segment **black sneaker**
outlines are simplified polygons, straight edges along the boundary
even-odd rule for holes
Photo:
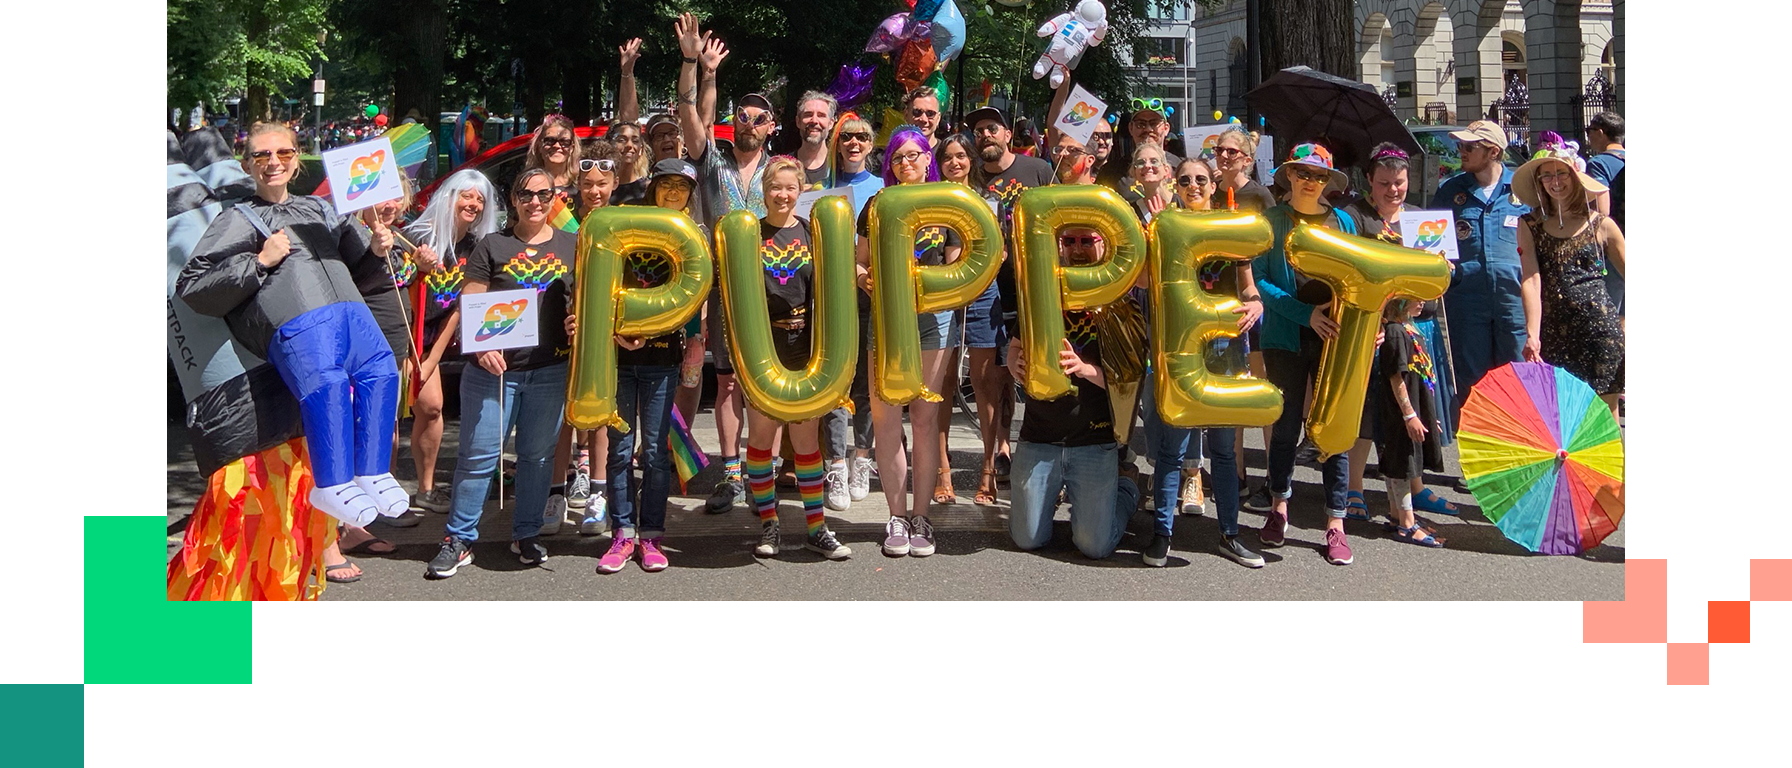
[[[1220,554],[1244,566],[1252,568],[1262,568],[1265,564],[1265,560],[1261,555],[1249,549],[1235,536],[1223,536],[1217,548]]]
[[[741,479],[737,477],[726,477],[716,484],[706,502],[705,511],[709,514],[722,514],[731,510],[735,505],[745,503],[745,487]]]
[[[1170,550],[1170,537],[1160,534],[1154,534],[1151,540],[1141,552],[1142,559],[1146,565],[1156,567],[1163,567],[1167,564],[1168,554]]]
[[[804,548],[821,554],[829,560],[840,560],[849,558],[851,554],[850,548],[838,542],[833,533],[824,526],[815,533],[808,536],[805,543]]]
[[[453,576],[461,566],[469,564],[474,560],[467,542],[448,536],[444,540],[438,553],[426,567],[426,578],[441,579]]]
[[[513,554],[518,554],[520,562],[526,565],[537,565],[548,560],[548,553],[544,546],[540,544],[537,537],[532,536],[511,543],[510,549]]]
[[[1265,485],[1260,485],[1241,501],[1241,505],[1244,509],[1264,514],[1273,508],[1273,500]]]
[[[758,557],[774,557],[779,554],[781,547],[781,530],[778,522],[775,520],[762,524],[762,531],[760,539],[754,553]]]

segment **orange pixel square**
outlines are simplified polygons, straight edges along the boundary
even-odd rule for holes
[[[1708,641],[1712,643],[1748,643],[1750,626],[1750,603],[1746,601],[1709,601],[1708,606]]]

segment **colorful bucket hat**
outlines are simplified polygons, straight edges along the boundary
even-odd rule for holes
[[[1292,180],[1287,177],[1284,171],[1295,166],[1300,166],[1323,169],[1329,173],[1330,178],[1327,183],[1327,191],[1347,189],[1349,177],[1335,168],[1331,152],[1323,146],[1311,143],[1297,145],[1290,154],[1289,160],[1276,168],[1274,174],[1283,187],[1292,189]]]

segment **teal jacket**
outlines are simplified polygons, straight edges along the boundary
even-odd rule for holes
[[[1299,352],[1300,328],[1310,326],[1310,317],[1315,306],[1296,298],[1296,274],[1286,260],[1285,243],[1293,227],[1294,219],[1286,203],[1265,211],[1263,215],[1272,226],[1273,236],[1271,248],[1252,260],[1253,275],[1265,308],[1258,337],[1260,348]],[[1358,234],[1355,222],[1349,213],[1333,208],[1327,222],[1337,230],[1350,235]]]

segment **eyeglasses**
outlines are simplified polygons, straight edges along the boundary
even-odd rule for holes
[[[976,127],[971,131],[975,134],[994,135],[1005,129],[1005,127],[999,123],[992,122],[987,124]]]
[[[693,188],[693,186],[688,179],[679,178],[661,182],[658,187],[659,189],[676,191],[688,194]]]
[[[1054,157],[1064,156],[1065,155],[1074,156],[1084,154],[1089,154],[1087,150],[1081,147],[1070,145],[1059,146],[1053,147],[1052,152]]]
[[[581,173],[588,172],[594,168],[607,173],[614,172],[615,168],[615,161],[611,159],[581,159],[578,166]]]
[[[1073,247],[1077,246],[1088,247],[1092,247],[1101,241],[1100,235],[1084,236],[1076,236],[1064,235],[1059,237],[1060,247]]]
[[[1210,177],[1203,175],[1191,175],[1186,174],[1178,176],[1177,181],[1178,185],[1185,187],[1196,186],[1205,186],[1211,181]]]
[[[1330,174],[1319,171],[1309,171],[1302,169],[1293,169],[1290,173],[1296,178],[1301,181],[1312,183],[1320,183],[1330,181]]]
[[[551,201],[554,197],[556,193],[553,189],[547,189],[531,191],[532,190],[518,190],[515,194],[516,199],[519,204],[526,204],[532,201],[538,201],[545,204]]]
[[[1232,155],[1245,155],[1244,150],[1233,147],[1215,146],[1213,152],[1216,157],[1228,157]]]
[[[937,119],[940,115],[939,110],[925,110],[917,108],[911,108],[909,113],[912,118],[920,118]]]
[[[543,137],[540,142],[543,147],[571,147],[573,144],[573,137]]]
[[[735,113],[736,122],[752,127],[757,127],[766,123],[771,120],[769,113],[762,111],[749,115],[743,110],[737,110]]]
[[[260,150],[252,152],[248,155],[254,164],[266,164],[269,158],[276,158],[283,163],[291,160],[299,153],[295,148],[283,148],[276,150]]]
[[[890,158],[893,164],[905,165],[920,162],[927,154],[918,150],[896,155]]]
[[[855,141],[868,143],[872,141],[873,135],[869,132],[859,131],[853,132],[843,132],[839,134],[840,141]]]
[[[1110,130],[1109,132],[1100,132],[1092,134],[1091,138],[1091,142],[1113,142],[1113,134]]]
[[[1552,171],[1540,171],[1536,174],[1536,178],[1540,181],[1548,182],[1552,181],[1571,179],[1573,174],[1566,170],[1554,170]]]

